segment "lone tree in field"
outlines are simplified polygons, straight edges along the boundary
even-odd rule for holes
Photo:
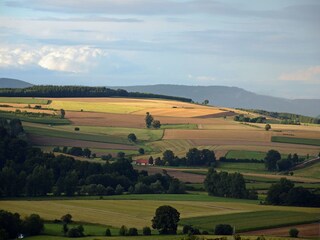
[[[72,222],[72,215],[71,214],[67,214],[61,217],[61,221],[64,223],[69,224]]]
[[[266,124],[265,126],[265,130],[268,131],[271,129],[271,125],[270,124]]]
[[[64,119],[65,115],[65,110],[64,109],[60,109],[60,115],[61,119]]]
[[[154,119],[152,115],[148,112],[147,111],[145,119],[147,129],[148,128],[150,128]]]
[[[137,138],[135,134],[134,133],[130,133],[128,136],[128,140],[132,142],[136,142],[137,140]]]
[[[207,100],[204,100],[203,104],[206,105],[210,104],[209,103],[209,100],[205,99]]]
[[[152,226],[153,228],[158,230],[160,234],[176,234],[177,230],[178,223],[180,219],[180,213],[174,208],[170,206],[166,205],[164,205],[156,209],[155,215],[153,219],[152,220]]]

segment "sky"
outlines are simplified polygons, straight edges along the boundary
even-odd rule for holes
[[[314,0],[222,0],[218,1],[212,0],[0,0],[0,76],[24,80],[34,84],[81,85],[96,86],[120,86],[162,84],[201,85],[215,85],[234,86],[262,94],[290,98],[319,98],[320,82],[320,0]]]

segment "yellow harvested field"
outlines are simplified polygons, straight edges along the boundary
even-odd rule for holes
[[[152,115],[157,116],[162,116],[173,117],[171,116],[178,117],[195,117],[204,116],[222,113],[225,112],[218,109],[212,108],[174,108],[170,107],[172,108],[152,108],[148,109],[148,108],[141,111],[134,112],[134,114],[143,115],[145,115],[146,112],[150,112]]]
[[[230,112],[214,107],[211,107],[176,101],[153,99],[141,99],[119,98],[52,98],[49,107],[56,109],[63,109],[67,111],[77,111],[92,112],[115,113],[129,113],[139,115],[144,115],[148,112],[155,116],[174,117],[196,117]]]
[[[241,212],[250,211],[250,207],[256,207],[248,204],[237,204],[237,207],[232,204],[203,202],[183,201],[156,201],[144,200],[143,202],[140,200],[51,200],[49,201],[1,201],[1,208],[9,211],[18,212],[23,216],[35,213],[48,220],[60,219],[63,214],[70,213],[76,221],[96,223],[118,227],[123,226],[121,225],[133,226],[141,228],[150,224],[152,218],[157,207],[168,204],[179,210],[182,218],[221,214],[228,213]]]

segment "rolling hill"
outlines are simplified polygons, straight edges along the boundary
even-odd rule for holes
[[[20,80],[8,78],[0,78],[0,88],[25,88],[33,86],[33,85],[27,82]]]
[[[237,87],[217,86],[196,86],[174,85],[159,84],[161,85],[125,86],[127,87],[121,86],[121,88],[130,91],[135,92],[135,91],[170,95],[175,96],[192,98],[195,102],[202,102],[206,99],[209,99],[209,104],[226,107],[237,108],[257,109],[261,109],[269,111],[295,113],[314,117],[320,115],[320,99],[296,99],[292,100],[288,99],[256,94]],[[118,88],[117,86],[112,88]]]

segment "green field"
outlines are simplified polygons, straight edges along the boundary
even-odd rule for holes
[[[320,178],[320,162],[314,164],[301,169],[297,170],[294,171],[294,175],[297,176],[313,178]]]
[[[119,138],[127,139],[128,134],[133,133],[137,136],[138,141],[156,141],[161,139],[163,135],[163,130],[151,129],[130,128],[120,127],[105,127],[85,126],[79,126],[80,130],[78,133],[87,133],[97,135],[105,135]],[[61,130],[69,132],[75,132],[74,128],[78,126],[59,126],[55,127],[57,130]]]
[[[230,152],[229,150],[225,156],[225,157],[231,159],[229,158],[240,159],[252,159],[263,160],[265,158],[266,154],[265,152],[252,151],[240,150],[231,150]]]
[[[56,129],[53,127],[45,127],[47,128],[38,127],[24,126],[25,132],[32,134],[43,136],[54,137],[72,139],[87,141],[98,142],[106,143],[110,143],[127,144],[127,145],[131,144],[128,140],[127,138],[116,137],[114,136],[101,135],[87,134],[79,132],[74,131],[74,132],[65,131]]]
[[[269,228],[280,226],[286,226],[300,223],[315,222],[318,220],[318,214],[309,213],[301,214],[301,212],[281,211],[257,211],[259,212],[254,212],[238,213],[222,215],[209,216],[184,219],[180,222],[181,225],[185,225],[189,224],[199,228],[206,231],[213,232],[214,226],[221,223],[225,224],[229,224],[235,227],[236,232],[243,232],[247,231],[260,229]]]
[[[263,163],[245,163],[223,162],[219,162],[217,169],[218,170],[232,172],[238,172],[242,173],[246,172],[251,173],[264,173],[268,172],[265,169],[265,164]]]
[[[24,122],[34,123],[50,125],[66,125],[70,124],[70,121],[67,119],[63,119],[55,117],[49,117],[47,116],[41,117],[27,116],[22,114],[24,113],[16,114],[18,113],[0,111],[0,116],[1,118],[14,119],[19,119]]]
[[[101,236],[105,235],[105,231],[108,227],[113,235],[118,235],[119,229],[117,228],[113,228],[109,226],[106,226],[95,224],[77,223],[73,223],[68,225],[69,228],[75,227],[81,224],[84,228],[84,233],[85,235],[94,236]],[[45,229],[43,233],[44,235],[63,236],[62,227],[64,226],[60,223],[47,223],[49,222],[45,223]]]
[[[98,127],[80,126],[80,131],[74,131],[75,126],[45,126],[33,124],[24,124],[24,128],[27,133],[44,136],[53,137],[81,140],[87,141],[109,143],[116,143],[121,144],[132,145],[133,143],[129,141],[127,137],[129,133],[135,133],[138,139],[137,144],[144,144],[144,141],[152,141],[157,140],[162,138],[163,131],[161,130],[140,129],[132,128],[105,127]],[[146,145],[145,150],[151,150]]]
[[[0,97],[0,102],[3,103],[9,103],[26,104],[34,104],[45,105],[49,104],[50,101],[45,99],[28,98],[12,97]]]
[[[300,138],[285,137],[279,136],[272,136],[271,141],[274,142],[286,143],[297,144],[309,145],[320,146],[320,139],[316,139]]]

